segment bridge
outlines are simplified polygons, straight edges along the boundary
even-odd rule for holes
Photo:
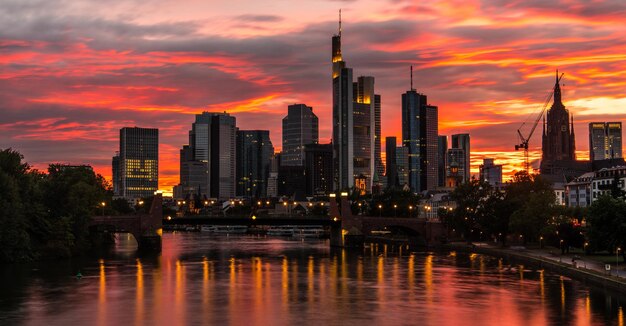
[[[162,212],[162,195],[158,194],[153,197],[151,206],[147,214],[139,214],[120,216],[98,216],[92,217],[90,225],[90,231],[95,232],[128,233],[132,234],[137,241],[140,251],[161,251],[161,233],[163,217]]]
[[[340,230],[331,227],[331,246],[360,246],[365,239],[374,237],[373,231],[388,230],[392,230],[401,231],[406,234],[410,245],[413,246],[427,246],[442,240],[446,235],[445,227],[439,222],[433,221],[429,221],[423,218],[381,217],[377,217],[358,215],[352,215],[351,206],[346,196],[342,196],[338,204],[336,197],[330,197],[330,210],[329,212],[331,219],[340,221]]]
[[[162,223],[165,225],[242,225],[248,226],[261,225],[275,226],[273,225],[314,225],[329,226],[334,222],[327,216],[295,216],[283,215],[255,216],[254,220],[251,216],[243,216],[239,215],[227,216],[217,216],[198,215],[194,216],[177,217],[171,220],[167,220]]]

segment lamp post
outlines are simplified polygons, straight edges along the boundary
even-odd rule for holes
[[[359,211],[359,215],[362,215],[362,203],[360,202],[358,203]]]
[[[394,217],[397,217],[397,204],[395,204],[393,205],[394,209]]]
[[[543,249],[542,240],[543,240],[543,236],[540,236],[540,240],[539,238],[540,242],[540,249]]]
[[[104,216],[104,209],[106,205],[106,204],[105,202],[101,202],[102,212],[102,216]]]
[[[616,274],[619,278],[619,260],[618,262],[619,257],[618,256],[621,249],[620,247],[617,247],[616,252]]]
[[[412,212],[413,206],[411,205],[409,205],[409,217],[412,217]]]
[[[379,211],[379,217],[383,216],[382,215],[382,205],[380,204],[378,205]]]
[[[560,249],[559,262],[562,262],[563,246],[563,241],[561,238],[560,243]]]

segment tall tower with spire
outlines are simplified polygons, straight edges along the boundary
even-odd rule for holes
[[[354,141],[353,130],[354,126],[353,87],[353,74],[352,69],[346,67],[346,63],[343,59],[341,49],[341,9],[339,12],[339,24],[338,33],[332,37],[332,64],[333,120],[333,134],[332,138],[333,148],[334,170],[334,190],[348,190],[354,186]]]
[[[562,103],[562,98],[561,89],[559,83],[558,69],[556,75],[556,81],[554,87],[554,101],[547,113],[547,117],[544,121],[542,140],[542,159],[541,166],[542,174],[548,172],[543,170],[557,162],[572,162],[576,161],[575,148],[575,138],[573,122],[573,115],[570,120],[569,112]]]

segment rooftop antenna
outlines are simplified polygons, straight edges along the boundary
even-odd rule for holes
[[[339,35],[341,38],[341,30],[342,32],[341,23],[341,9],[339,9]]]
[[[413,67],[411,64],[410,69],[410,89],[411,91],[415,90],[413,88]]]

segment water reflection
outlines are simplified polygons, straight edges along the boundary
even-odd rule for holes
[[[569,279],[490,257],[457,253],[411,252],[406,248],[384,245],[372,245],[359,252],[329,249],[326,241],[294,242],[280,239],[245,237],[218,237],[201,234],[166,234],[163,240],[164,250],[161,256],[140,258],[125,254],[117,257],[60,264],[45,264],[1,267],[0,324],[15,323],[56,325],[65,324],[154,324],[169,325],[198,324],[269,325],[358,323],[392,325],[420,323],[426,325],[471,324],[478,325],[613,324],[624,325],[623,299],[585,286]],[[73,277],[78,269],[85,276],[79,280]]]

